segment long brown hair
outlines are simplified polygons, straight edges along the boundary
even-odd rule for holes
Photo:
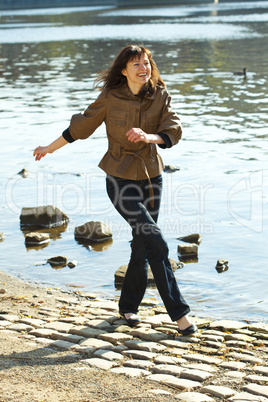
[[[157,85],[165,86],[165,84],[161,77],[155,61],[153,60],[151,51],[142,45],[128,45],[121,50],[118,54],[110,67],[106,70],[99,73],[96,80],[96,84],[103,84],[101,89],[110,88],[118,88],[126,83],[127,83],[127,78],[122,74],[122,70],[126,68],[128,62],[134,60],[137,56],[139,60],[142,55],[146,54],[148,58],[151,65],[151,76],[149,82],[142,87],[139,94],[140,96],[144,96],[146,93],[153,94]]]

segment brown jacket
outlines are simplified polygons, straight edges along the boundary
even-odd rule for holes
[[[105,121],[109,146],[107,151],[98,166],[108,174],[126,179],[139,180],[155,177],[161,173],[164,167],[162,159],[158,152],[155,144],[148,144],[143,142],[133,143],[128,140],[125,133],[133,127],[141,128],[145,133],[154,134],[167,135],[169,140],[169,146],[173,146],[180,140],[182,131],[179,117],[172,110],[170,96],[164,87],[157,86],[155,93],[151,96],[146,96],[142,99],[134,95],[129,89],[127,85],[116,89],[107,89],[103,90],[95,102],[90,105],[83,113],[76,114],[72,116],[68,132],[69,136],[63,135],[69,141],[88,138]]]

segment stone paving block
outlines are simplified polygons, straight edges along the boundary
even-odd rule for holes
[[[26,324],[18,323],[13,323],[7,328],[10,330],[18,332],[29,332],[34,329],[34,327]]]
[[[257,332],[262,332],[268,334],[268,324],[260,323],[254,323],[250,325],[249,324],[248,328],[250,331]]]
[[[231,357],[239,361],[241,361],[249,363],[262,364],[263,361],[260,358],[243,353],[231,352],[226,355],[226,357]]]
[[[253,382],[261,383],[260,382],[264,383],[268,383],[268,378],[267,376],[255,375],[247,375],[245,378],[245,380]]]
[[[163,340],[159,342],[160,344],[165,346],[167,347],[174,348],[185,349],[189,349],[191,347],[191,343],[187,342],[183,342],[178,339],[176,340]]]
[[[114,361],[118,360],[121,361],[125,358],[122,355],[122,354],[107,350],[99,349],[92,354],[96,357],[99,357],[110,361]]]
[[[162,364],[158,364],[160,365],[156,365],[151,369],[152,373],[161,374],[168,374],[174,376],[180,376],[181,373],[183,369],[181,367],[174,365]]]
[[[202,345],[206,346],[207,347],[218,349],[223,348],[224,346],[224,344],[219,342],[214,341],[202,340]]]
[[[70,324],[70,323],[74,325],[83,325],[87,323],[88,322],[88,318],[81,316],[77,316],[79,317],[65,317],[59,318],[58,322],[65,322]]]
[[[184,379],[173,377],[173,379],[167,379],[163,381],[163,383],[172,387],[174,387],[181,390],[194,390],[201,387],[201,384],[198,382],[186,379]]]
[[[96,349],[101,349],[105,350],[107,349],[111,350],[113,346],[113,344],[109,342],[98,339],[92,338],[86,338],[88,339],[83,338],[84,340],[80,342],[80,346],[84,347],[88,347]]]
[[[159,328],[158,326],[154,328],[155,331],[165,333],[169,335],[176,335],[178,333],[177,329],[170,328],[162,326],[160,327]]]
[[[95,349],[92,347],[81,346],[76,344],[73,349],[74,350],[79,353],[84,354],[90,355],[94,353],[96,349]]]
[[[268,386],[261,385],[257,384],[248,384],[241,389],[245,391],[255,395],[262,396],[268,398]]]
[[[159,355],[154,359],[154,363],[157,364],[183,364],[187,362],[185,359],[176,357],[175,356]]]
[[[182,357],[185,359],[191,361],[198,361],[209,364],[218,364],[222,361],[219,359],[215,358],[201,354],[195,353],[191,354],[186,354]]]
[[[91,301],[89,302],[90,308],[97,309],[95,308],[99,309],[111,311],[118,311],[118,303],[115,301],[108,301],[102,300],[104,301]]]
[[[149,390],[148,393],[155,395],[164,395],[169,396],[167,395],[172,395],[171,393],[165,390],[159,389],[155,389],[157,390]]]
[[[256,373],[264,375],[268,375],[268,366],[254,366],[253,369]]]
[[[257,338],[255,337],[244,334],[240,334],[234,333],[232,334],[226,334],[225,336],[225,340],[243,341],[246,342],[252,342]]]
[[[247,365],[247,364],[243,362],[233,361],[228,361],[220,363],[219,367],[228,368],[226,369],[235,370],[240,370],[244,369]]]
[[[99,319],[95,319],[93,320],[89,320],[86,325],[93,328],[102,330],[111,331],[113,329],[112,325],[108,322],[104,320]]]
[[[203,371],[204,370],[192,369],[183,369],[180,375],[180,378],[188,379],[194,381],[202,382],[213,376],[214,375],[209,372]]]
[[[178,379],[176,377],[168,374],[152,374],[148,376],[147,379],[153,381],[160,383],[165,383],[163,382],[168,380],[171,381]]]
[[[236,391],[224,386],[221,386],[209,385],[200,389],[200,392],[207,394],[209,394],[216,397],[225,399],[229,397],[233,396],[238,393]]]
[[[100,334],[97,338],[111,343],[115,345],[126,342],[127,341],[133,339],[133,338],[131,335],[119,333],[109,333],[104,334]]]
[[[267,402],[267,398],[259,396],[255,396],[251,394],[244,392],[240,392],[242,393],[238,393],[234,396],[230,398],[228,398],[228,401],[233,402],[244,402],[262,402],[266,401]]]
[[[215,342],[222,342],[220,343],[224,342],[225,338],[225,337],[217,335],[207,334],[204,332],[200,335],[200,339],[203,340]]]
[[[39,337],[46,338],[57,339],[58,332],[54,330],[50,329],[42,328],[38,329],[34,329],[29,332],[29,334],[34,336]]]
[[[34,328],[42,328],[46,323],[46,321],[40,319],[30,318],[22,318],[24,319],[20,319],[19,322],[25,324],[32,326]],[[1,321],[0,323],[1,325]]]
[[[239,349],[243,349],[247,347],[248,343],[243,341],[240,341],[230,340],[225,342],[225,347],[235,350],[234,348]]]
[[[133,359],[150,360],[154,359],[157,355],[154,353],[145,351],[133,350],[127,350],[122,352],[123,355],[128,357],[132,357]]]
[[[213,329],[219,329],[225,331],[223,332],[233,331],[243,328],[247,328],[248,326],[249,325],[244,322],[237,321],[231,320],[219,320],[210,323],[210,328]]]
[[[183,392],[183,393],[176,395],[175,398],[183,402],[207,402],[214,401],[214,399],[206,395],[196,392]]]
[[[64,349],[69,349],[74,347],[78,345],[75,344],[70,342],[59,340],[53,342],[52,341],[51,346],[59,347],[57,348]]]
[[[118,364],[114,362],[109,361],[104,359],[98,358],[90,358],[92,359],[87,359],[81,360],[81,363],[86,364],[92,367],[101,369],[106,370],[110,370],[114,367],[118,366]]]
[[[185,363],[181,365],[183,368],[199,370],[211,373],[214,373],[218,371],[218,369],[210,365],[201,363]]]
[[[150,371],[145,370],[136,368],[124,367],[119,367],[109,370],[113,373],[119,374],[123,374],[129,377],[137,377],[146,376],[150,375]]]
[[[115,323],[114,322],[118,320],[118,315],[116,314],[117,315],[112,315],[110,314],[106,315],[102,314],[104,315],[99,315],[95,316],[95,319],[104,320],[111,324]]]
[[[153,330],[155,329],[144,328],[140,328],[138,329],[134,329],[129,332],[133,337],[137,337],[144,340],[149,341],[157,342],[168,338],[168,335],[164,333]]]
[[[69,333],[81,336],[87,338],[93,338],[98,337],[101,335],[106,334],[106,331],[93,328],[86,326],[76,326],[78,327],[72,326],[74,327],[69,330]]]
[[[11,321],[1,320],[0,323],[0,328],[5,328],[11,325],[12,324]]]
[[[0,321],[3,320],[9,321],[12,322],[18,322],[20,318],[18,315],[8,314],[0,314]]]
[[[198,344],[200,343],[200,339],[198,334],[196,333],[193,334],[188,336],[183,336],[178,334],[175,338],[175,340],[182,341],[182,342],[186,342]]]
[[[134,340],[127,341],[125,342],[125,346],[127,346],[129,348],[134,349],[147,351],[155,353],[159,353],[164,351],[165,349],[166,351],[166,346],[159,344],[155,342],[149,342],[138,340],[132,339]]]
[[[168,323],[171,324],[173,323],[168,314],[158,314],[153,316],[145,318],[142,323],[149,324],[153,327],[152,328],[159,326],[160,326],[164,323]]]
[[[86,338],[77,335],[71,334],[61,333],[57,333],[57,335],[55,337],[59,340],[63,340],[69,342],[71,342],[77,344],[81,342],[81,341],[85,339]]]
[[[52,329],[59,332],[65,333],[69,333],[70,330],[74,327],[73,324],[71,324],[63,322],[55,321],[57,322],[53,322],[47,323],[43,326],[43,328]]]
[[[154,366],[155,364],[149,360],[143,360],[133,359],[125,362],[122,364],[126,367],[129,367],[143,369],[148,370]]]
[[[116,352],[121,353],[126,350],[129,350],[127,349],[129,348],[124,345],[120,344],[115,346],[113,345],[111,348],[112,351]]]
[[[185,349],[173,348],[169,348],[167,351],[170,355],[181,356],[183,357],[184,355],[189,353],[189,351]]]

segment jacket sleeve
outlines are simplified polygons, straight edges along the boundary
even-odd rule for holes
[[[182,128],[180,119],[177,114],[173,111],[171,104],[171,97],[168,92],[165,91],[163,95],[164,96],[164,100],[162,100],[163,104],[162,115],[158,129],[159,136],[160,135],[165,133],[168,137],[172,146],[178,143],[181,138],[182,134]],[[165,140],[166,146],[167,144]]]
[[[85,139],[92,135],[97,128],[102,124],[105,118],[106,112],[106,95],[103,91],[98,97],[95,102],[88,106],[88,108],[82,113],[74,114],[71,119],[69,128],[67,129],[70,136],[74,141],[80,139]]]

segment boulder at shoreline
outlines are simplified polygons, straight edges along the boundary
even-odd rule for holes
[[[78,239],[87,241],[98,242],[106,241],[112,237],[112,232],[109,226],[102,222],[96,221],[91,221],[75,228],[75,238]]]

